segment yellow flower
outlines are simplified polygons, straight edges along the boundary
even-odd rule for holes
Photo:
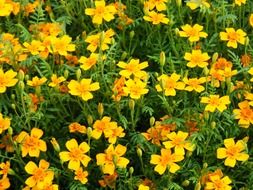
[[[212,175],[209,177],[210,181],[208,182],[207,182],[204,190],[231,190],[232,188],[229,184],[233,183],[232,182],[228,176],[226,176],[222,178],[220,177],[222,176],[216,175]]]
[[[132,59],[128,62],[130,63],[126,63],[122,61],[120,61],[117,65],[117,66],[123,69],[124,69],[119,72],[120,75],[127,78],[130,78],[132,75],[138,78],[141,78],[146,77],[147,73],[144,71],[141,70],[148,67],[148,62],[146,61],[140,63],[140,60],[138,59]]]
[[[150,13],[149,11],[147,16],[143,16],[144,20],[151,22],[153,23],[151,24],[157,25],[161,23],[167,24],[169,23],[169,19],[165,17],[167,16],[161,13],[156,13],[155,11],[151,11]]]
[[[253,109],[251,109],[249,102],[245,100],[245,101],[239,103],[238,105],[240,109],[234,109],[233,112],[235,116],[235,119],[239,119],[238,123],[240,127],[247,128],[251,125],[249,124],[253,124]]]
[[[162,147],[161,151],[161,155],[151,155],[151,158],[150,163],[155,165],[157,166],[153,169],[161,175],[164,173],[167,168],[169,168],[169,172],[172,173],[174,173],[180,169],[180,166],[175,163],[181,161],[185,158],[184,157],[183,155],[178,155],[174,153],[172,154],[170,149],[163,149]]]
[[[226,158],[224,164],[226,165],[224,166],[234,167],[236,163],[237,159],[239,161],[244,161],[248,160],[249,156],[247,153],[243,152],[246,148],[247,144],[242,140],[238,140],[235,144],[235,142],[233,138],[227,138],[229,139],[225,139],[224,142],[225,148],[218,148],[217,151],[217,157],[218,159],[222,159]]]
[[[6,0],[0,0],[0,17],[3,16],[9,16],[13,10],[13,6],[9,3],[6,2]]]
[[[82,184],[86,184],[88,182],[87,175],[88,177],[88,172],[87,171],[83,171],[83,170],[81,167],[75,171],[75,175],[74,179],[77,180],[79,180]]]
[[[117,127],[117,125],[115,126],[116,125],[112,125],[111,127],[104,130],[104,134],[105,138],[108,138],[108,142],[111,144],[115,144],[117,140],[117,138],[121,137],[119,138],[121,138],[125,136],[124,129],[121,127]]]
[[[49,38],[51,43],[51,45],[49,47],[49,51],[52,53],[58,53],[59,55],[66,56],[68,55],[68,52],[72,52],[75,51],[75,46],[76,45],[72,44],[71,43],[72,38],[67,35],[65,35],[59,38],[52,36]]]
[[[155,7],[157,10],[158,11],[162,11],[167,9],[166,2],[167,4],[168,0],[149,0],[148,2],[149,10],[153,10]]]
[[[31,175],[24,183],[30,187],[34,187],[36,186],[40,189],[41,189],[45,186],[44,185],[48,183],[51,184],[53,180],[54,176],[54,172],[49,170],[49,163],[46,161],[42,159],[39,163],[39,168],[34,162],[30,161],[26,164],[25,169],[26,172]]]
[[[250,15],[249,19],[249,23],[253,28],[253,13],[251,14]]]
[[[84,56],[81,56],[79,60],[79,63],[83,64],[80,66],[84,71],[85,69],[85,71],[90,69],[90,68],[96,64],[99,57],[99,54],[95,53],[91,53],[91,54],[88,58]]]
[[[130,79],[125,82],[126,87],[123,87],[124,92],[127,94],[129,94],[132,99],[139,99],[142,95],[147,94],[149,90],[147,89],[146,88],[146,83],[141,81],[140,79],[136,79],[134,80]]]
[[[228,108],[227,107],[226,105],[230,104],[229,96],[218,97],[220,96],[218,95],[210,95],[210,97],[202,97],[201,99],[201,103],[209,104],[205,107],[205,111],[207,111],[214,112],[217,108],[220,112],[224,112],[223,111]]]
[[[69,93],[72,95],[81,97],[84,101],[86,101],[93,98],[91,91],[95,91],[99,89],[99,84],[98,82],[90,83],[93,81],[90,79],[86,79],[84,78],[79,82],[75,80],[71,80],[69,84],[68,85],[69,91],[70,89]]]
[[[12,71],[14,70],[9,70],[6,72],[4,72],[1,68],[0,71],[0,93],[4,93],[5,92],[7,87],[10,87],[15,86],[15,85],[18,81],[18,79],[14,78],[17,74],[17,72]]]
[[[252,75],[253,75],[253,67],[251,67],[248,71],[249,74]],[[249,80],[252,82],[253,82],[253,77]]]
[[[18,143],[22,143],[21,144],[22,157],[24,157],[28,154],[32,157],[39,157],[40,153],[40,151],[46,152],[47,148],[45,141],[41,140],[40,138],[42,137],[43,133],[42,129],[34,128],[31,130],[31,134],[29,137],[29,134],[23,131],[19,134],[16,140]]]
[[[99,46],[100,49],[101,48],[102,51],[109,49],[109,44],[113,43],[112,42],[112,36],[116,35],[115,34],[115,32],[111,29],[110,29],[105,32],[103,32],[93,35],[88,36],[85,40],[85,42],[89,43],[87,50],[92,51],[90,52],[95,52]]]
[[[192,145],[191,142],[187,142],[186,139],[187,138],[189,134],[185,132],[179,131],[177,134],[174,132],[168,134],[167,136],[169,140],[164,142],[163,143],[166,149],[176,148],[175,149],[175,154],[179,155],[183,155],[185,154],[185,150],[184,149],[191,151],[193,151],[195,147],[193,143]]]
[[[105,133],[105,130],[113,128],[116,128],[117,126],[117,122],[111,122],[111,118],[107,116],[105,116],[100,120],[96,120],[94,124],[93,123],[93,128],[94,130],[92,132],[92,137],[96,139],[99,139],[101,137],[102,133]]]
[[[182,37],[187,37],[190,42],[196,42],[200,40],[200,38],[205,38],[209,35],[208,34],[204,32],[200,32],[203,30],[203,26],[199,25],[200,24],[195,24],[193,27],[188,24],[185,25],[181,27],[183,31],[179,31],[179,35]]]
[[[138,188],[138,190],[150,190],[149,186],[146,186],[142,184],[140,184]]]
[[[94,24],[98,24],[98,25],[102,24],[103,20],[104,20],[108,22],[114,19],[114,13],[115,15],[117,11],[116,8],[112,5],[105,5],[105,1],[103,0],[98,0],[100,1],[95,1],[95,8],[86,8],[85,10],[85,14],[91,16],[93,16],[92,21]]]
[[[206,78],[204,77],[200,77],[202,78],[197,79],[199,78],[193,78],[189,79],[185,78],[184,77],[183,82],[187,85],[184,90],[189,91],[190,91],[190,92],[194,90],[195,91],[199,93],[205,90],[205,87],[200,84],[202,84],[206,82]]]
[[[66,142],[66,146],[69,151],[64,151],[59,153],[60,159],[64,162],[69,161],[68,166],[69,169],[76,170],[80,168],[80,161],[84,167],[87,167],[88,164],[91,159],[89,156],[85,155],[90,149],[89,145],[85,142],[82,142],[79,146],[75,139],[72,139]]]
[[[45,77],[39,78],[36,76],[31,79],[33,80],[28,80],[27,83],[27,85],[34,87],[37,87],[43,85],[47,80]]]
[[[246,0],[234,0],[234,3],[239,6],[243,5],[241,4],[246,4]]]
[[[208,0],[188,0],[186,3],[187,6],[190,7],[191,10],[194,10],[198,8],[198,7],[203,8],[201,7],[210,8],[210,4],[206,1]]]
[[[155,86],[157,91],[159,92],[164,91],[166,97],[167,96],[175,96],[176,94],[176,89],[179,90],[183,90],[185,86],[186,85],[182,82],[178,82],[179,78],[180,80],[180,75],[178,75],[175,73],[174,73],[170,76],[164,75],[164,74],[157,78],[160,83]]]
[[[47,85],[51,87],[55,87],[60,86],[58,85],[66,80],[63,76],[59,77],[58,78],[56,74],[53,74],[51,77],[51,81],[53,82],[51,82]]]
[[[239,29],[235,31],[235,29],[233,28],[225,28],[226,32],[220,32],[220,39],[224,41],[228,41],[227,46],[228,47],[238,48],[237,47],[237,42],[244,45],[245,43],[245,39],[247,38],[245,38],[247,34],[241,29]]]
[[[76,122],[73,122],[75,123],[71,123],[68,127],[69,127],[69,132],[72,133],[77,132],[82,133],[86,133],[86,127]]]
[[[10,186],[11,185],[8,177],[2,177],[4,178],[0,179],[0,186],[1,190],[5,190],[9,188]],[[1,3],[0,5],[1,7]]]
[[[0,134],[4,133],[2,132],[6,130],[10,127],[10,123],[11,123],[9,118],[3,118],[3,116],[0,112]]]
[[[45,50],[45,46],[44,48],[43,43],[37,40],[32,40],[31,44],[30,44],[26,42],[23,44],[26,48],[28,51],[29,52],[33,55],[37,55],[41,53],[40,52]]]
[[[97,165],[101,166],[104,174],[108,174],[112,175],[114,172],[116,167],[122,168],[126,168],[126,167],[129,162],[130,161],[126,158],[122,157],[125,153],[127,149],[126,148],[125,146],[118,144],[114,149],[114,147],[111,143],[108,148],[105,151],[105,153],[100,153],[96,155]]]
[[[192,53],[186,52],[184,58],[185,60],[190,61],[187,64],[188,67],[193,68],[197,66],[203,68],[207,66],[208,64],[208,62],[207,62],[210,58],[207,53],[202,53],[201,50],[192,50]]]

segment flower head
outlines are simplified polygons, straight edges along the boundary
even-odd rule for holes
[[[150,11],[152,12],[148,12],[148,14],[144,16],[143,15],[144,20],[151,22],[153,23],[151,24],[157,25],[161,23],[166,24],[170,23],[169,22],[169,19],[165,17],[167,16],[161,13],[157,13],[154,11]]]
[[[33,80],[28,80],[27,83],[27,85],[34,87],[37,87],[43,85],[47,80],[48,79],[44,77],[40,78],[39,78],[36,76],[31,79]]]
[[[203,68],[207,66],[208,65],[208,61],[210,58],[207,53],[202,53],[201,50],[192,50],[192,53],[186,52],[184,58],[185,60],[190,61],[187,64],[188,67],[193,68],[197,66]]]
[[[234,0],[234,3],[239,6],[243,5],[241,4],[246,4],[246,0]]]
[[[92,82],[91,79],[86,79],[84,78],[79,82],[75,80],[71,80],[68,85],[69,91],[70,89],[69,93],[72,95],[81,97],[84,101],[86,101],[93,98],[93,96],[91,92],[94,91],[98,90],[100,87],[98,82],[90,83]]]
[[[206,82],[206,78],[204,77],[200,77],[202,78],[197,79],[199,78],[192,78],[190,79],[184,78],[183,81],[187,86],[185,88],[186,91],[190,91],[190,92],[194,90],[195,91],[199,93],[205,90],[205,87],[201,85]]]
[[[14,78],[17,74],[17,72],[12,71],[14,70],[9,70],[5,72],[0,68],[0,93],[4,93],[6,91],[7,87],[10,87],[15,86],[15,85],[18,81],[18,79]]]
[[[166,2],[167,4],[168,0],[150,0],[143,6],[146,6],[149,10],[153,10],[154,8],[158,11],[163,11],[167,9]]]
[[[191,10],[194,10],[198,8],[198,7],[202,8],[202,7],[206,8],[210,8],[210,3],[207,2],[207,0],[188,0],[186,3],[187,6],[190,7]]]
[[[230,178],[228,176],[222,177],[216,174],[217,175],[211,175],[209,176],[209,180],[206,184],[204,190],[230,190],[233,188],[230,185],[232,182]]]
[[[234,109],[233,112],[235,116],[235,119],[239,119],[238,123],[240,127],[247,128],[251,125],[249,124],[253,124],[253,110],[250,106],[249,102],[246,100],[242,102],[238,103],[239,109]]]
[[[80,164],[81,162],[84,167],[87,167],[88,164],[91,159],[90,157],[85,154],[86,153],[90,150],[90,149],[89,145],[85,142],[82,142],[79,146],[75,139],[72,139],[68,141],[67,140],[66,145],[68,151],[64,151],[59,153],[60,159],[64,162],[69,161],[68,166],[69,169],[76,170],[80,168]]]
[[[146,88],[146,83],[141,81],[140,79],[136,79],[134,80],[130,79],[125,82],[126,87],[123,87],[123,89],[125,93],[130,95],[131,98],[135,99],[139,99],[142,95],[147,94],[149,90],[147,89]]]
[[[74,179],[77,180],[79,180],[82,184],[86,184],[88,182],[87,175],[88,177],[88,172],[87,171],[83,171],[82,167],[81,167],[75,171],[75,175]]]
[[[246,144],[243,140],[239,140],[235,143],[234,139],[232,138],[227,138],[229,139],[225,139],[224,142],[225,148],[218,148],[217,151],[217,158],[220,159],[224,159],[225,157],[225,166],[234,167],[236,163],[237,159],[239,161],[244,161],[248,160],[249,156],[247,153],[243,152],[246,148],[247,145]]]
[[[86,70],[84,71],[88,70],[96,64],[99,57],[99,54],[93,53],[91,53],[91,54],[88,58],[84,56],[81,56],[79,60],[79,61],[81,64],[81,66],[80,67],[84,70]]]
[[[204,27],[198,24],[193,25],[195,26],[189,26],[191,25],[187,24],[181,27],[183,31],[179,31],[179,35],[182,37],[186,37],[188,38],[190,42],[195,42],[200,40],[200,38],[205,38],[209,35],[207,33],[203,32],[202,33],[203,28]]]
[[[228,41],[227,46],[228,47],[238,48],[237,47],[237,43],[243,44],[244,46],[245,42],[245,39],[247,38],[245,38],[247,34],[241,29],[239,29],[235,31],[235,29],[233,28],[225,28],[226,32],[220,32],[220,39],[223,41]]]
[[[60,85],[60,83],[64,82],[66,80],[63,76],[59,77],[56,76],[58,75],[54,74],[51,76],[51,82],[47,85],[51,87],[56,87]]]
[[[226,108],[227,110],[227,105],[230,104],[229,96],[218,97],[220,96],[218,95],[210,95],[210,97],[202,97],[201,99],[201,103],[209,104],[205,107],[205,111],[208,111],[213,112],[217,109],[221,112],[223,112]]]
[[[4,133],[2,132],[6,130],[10,127],[10,123],[11,123],[9,118],[3,118],[3,116],[0,112],[0,134]]]

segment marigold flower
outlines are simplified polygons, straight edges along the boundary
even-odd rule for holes
[[[147,61],[140,63],[139,59],[132,59],[128,62],[130,63],[126,63],[122,61],[120,61],[117,65],[117,66],[123,69],[124,69],[119,72],[120,75],[127,78],[130,78],[132,75],[138,78],[141,78],[146,77],[147,73],[144,71],[141,70],[148,67],[148,63]]]
[[[191,10],[194,10],[198,8],[198,7],[203,8],[201,7],[210,8],[210,4],[206,1],[208,0],[188,0],[186,3],[187,6],[190,7]]]
[[[204,32],[200,32],[203,30],[203,26],[199,25],[200,24],[196,24],[193,26],[189,26],[191,25],[187,24],[181,27],[183,31],[179,31],[179,35],[182,37],[187,37],[190,42],[196,42],[200,40],[200,38],[205,38],[209,35],[208,34]]]
[[[0,179],[0,186],[1,190],[5,190],[9,188],[10,186],[11,185],[8,177],[2,177],[4,178]]]
[[[195,145],[190,142],[186,141],[186,137],[187,138],[189,134],[186,132],[178,131],[178,133],[174,132],[168,134],[167,136],[169,140],[170,141],[163,142],[164,145],[166,149],[169,149],[174,148],[175,150],[175,154],[180,155],[185,155],[185,149],[189,151],[193,151],[195,147]]]
[[[202,51],[200,50],[192,50],[192,53],[186,52],[184,56],[184,59],[190,62],[187,63],[187,65],[188,67],[193,68],[197,66],[203,68],[207,66],[208,64],[208,62],[207,62],[210,58],[207,53],[202,53]]]
[[[250,26],[252,26],[253,28],[253,12],[251,15],[250,13],[249,22]]]
[[[185,84],[182,82],[178,82],[179,78],[180,80],[180,75],[174,73],[170,76],[164,75],[164,74],[159,77],[158,78],[158,82],[159,80],[160,84],[157,84],[155,87],[158,92],[164,91],[166,97],[167,96],[175,96],[176,94],[176,89],[179,90],[183,90],[185,88]]]
[[[32,40],[32,42],[30,44],[26,42],[23,44],[26,48],[28,52],[29,52],[33,55],[37,55],[41,53],[40,52],[45,50],[45,48],[42,42],[41,42],[37,40]]]
[[[85,70],[85,71],[90,69],[90,68],[96,64],[99,57],[99,54],[93,53],[91,53],[91,54],[88,58],[84,56],[81,56],[78,62],[82,64],[81,65],[80,67],[84,70]]]
[[[27,83],[27,85],[34,87],[37,87],[43,85],[47,80],[47,78],[45,77],[39,78],[36,76],[31,79],[33,80],[28,80]]]
[[[117,126],[117,122],[111,122],[111,118],[107,116],[105,116],[100,120],[96,120],[94,124],[93,125],[92,137],[96,139],[99,139],[101,136],[105,131],[106,130],[112,128],[116,128]]]
[[[0,149],[5,148],[5,151],[8,152],[14,152],[14,146],[12,138],[10,134],[6,134],[6,135],[2,137],[0,145]]]
[[[75,171],[75,175],[74,179],[77,180],[79,180],[82,184],[86,184],[88,182],[87,175],[88,177],[88,172],[87,171],[83,171],[82,167],[81,167]]]
[[[190,92],[194,90],[195,91],[199,93],[205,90],[205,87],[200,84],[202,84],[206,82],[206,78],[204,77],[202,77],[198,79],[197,78],[193,78],[189,79],[185,78],[184,77],[183,82],[187,85],[184,90],[189,91],[190,91]]]
[[[4,93],[6,91],[7,87],[10,87],[15,86],[15,85],[18,81],[18,79],[14,78],[17,74],[17,72],[12,71],[14,70],[9,70],[5,72],[1,69],[0,70],[0,93]]]
[[[76,122],[72,123],[68,126],[70,134],[71,133],[77,132],[82,133],[86,133],[86,127],[85,126],[78,123],[79,122]]]
[[[116,184],[116,180],[118,176],[119,175],[115,172],[111,175],[104,175],[102,180],[100,180],[98,181],[101,187],[107,187],[107,186],[113,189],[114,187],[115,189]]]
[[[129,162],[130,161],[126,158],[122,157],[125,153],[127,149],[126,148],[125,146],[118,144],[114,149],[114,147],[111,143],[108,148],[105,151],[105,153],[100,153],[96,155],[97,165],[101,166],[104,174],[108,174],[112,175],[115,171],[116,166],[117,167],[122,168],[126,168],[126,167]]]
[[[124,92],[127,94],[129,94],[132,99],[139,99],[142,95],[147,94],[149,90],[147,89],[146,88],[146,83],[141,81],[142,80],[138,79],[135,80],[130,79],[125,82],[126,87],[123,87]]]
[[[153,23],[151,24],[157,25],[161,23],[167,24],[169,23],[169,19],[165,17],[167,16],[161,13],[157,13],[154,11],[150,11],[152,12],[148,12],[148,15],[143,16],[144,20],[151,22]]]
[[[234,109],[233,112],[235,116],[235,119],[239,119],[238,123],[240,127],[247,128],[251,125],[249,124],[253,124],[253,109],[251,109],[249,102],[245,100],[245,101],[239,103],[238,105],[240,109]]]
[[[158,11],[162,11],[167,9],[166,2],[167,4],[168,0],[149,0],[147,6],[148,4],[148,9],[151,10],[155,9],[154,8]]]
[[[252,61],[252,59],[251,55],[247,54],[243,54],[241,57],[241,59],[240,59],[243,66],[244,67],[245,67],[249,66]]]
[[[233,183],[232,182],[228,176],[226,176],[222,178],[218,175],[214,175],[209,177],[210,181],[206,183],[206,185],[204,189],[205,190],[231,190],[232,188],[229,184]]]
[[[0,16],[9,16],[13,10],[13,6],[9,3],[6,2],[6,0],[0,0]]]
[[[246,0],[234,0],[234,3],[239,6],[243,5],[241,4],[246,4]]]
[[[93,16],[92,21],[94,24],[98,24],[98,25],[102,24],[103,20],[107,21],[108,22],[114,19],[114,13],[115,15],[117,11],[116,8],[112,5],[105,5],[105,1],[103,0],[98,0],[100,1],[95,1],[95,8],[86,8],[85,10],[85,14],[91,16]]]
[[[169,168],[169,172],[172,173],[174,173],[180,169],[180,166],[175,163],[181,161],[185,158],[184,157],[183,155],[178,155],[174,153],[172,154],[170,149],[163,149],[162,147],[161,151],[161,155],[157,155],[155,154],[151,155],[151,158],[150,163],[155,165],[157,166],[153,169],[161,175],[164,173],[167,168]]]
[[[123,77],[121,76],[120,78],[115,80],[114,83],[114,85],[112,89],[113,93],[112,98],[116,101],[120,101],[120,100],[122,96],[126,96],[128,95],[124,92],[123,88],[125,85],[125,77]]]
[[[26,164],[25,169],[26,172],[31,175],[25,182],[25,184],[32,188],[33,187],[37,186],[40,189],[42,189],[46,183],[51,184],[53,180],[54,176],[54,172],[48,169],[49,167],[49,163],[46,161],[42,159],[39,163],[39,168],[34,162],[30,161]]]
[[[49,51],[52,53],[58,53],[59,55],[66,56],[68,55],[68,52],[72,52],[75,51],[75,45],[71,43],[72,38],[67,35],[65,35],[59,38],[52,36],[50,36],[50,40],[51,44],[49,47]]]
[[[138,188],[138,190],[149,190],[150,189],[149,186],[146,186],[142,184],[140,184]]]
[[[66,80],[63,76],[59,77],[58,78],[56,74],[53,74],[51,77],[51,81],[48,85],[48,86],[53,87],[59,86],[60,84],[61,83],[65,81]]]
[[[152,127],[148,129],[146,133],[142,133],[143,136],[149,141],[151,140],[152,143],[157,145],[161,145],[161,142],[160,142],[162,139],[161,130],[159,128],[155,127]]]
[[[224,112],[223,111],[228,108],[227,107],[226,105],[230,104],[229,96],[218,97],[220,96],[218,95],[210,95],[210,97],[202,97],[200,102],[202,103],[209,104],[205,107],[205,111],[207,111],[214,112],[217,108],[220,112]]]
[[[2,132],[6,130],[10,127],[10,125],[11,123],[9,118],[3,118],[3,116],[0,112],[0,134],[4,133]]]
[[[22,157],[24,157],[28,154],[32,157],[39,157],[40,153],[40,151],[46,152],[47,148],[45,141],[41,140],[40,138],[42,137],[43,133],[42,129],[34,128],[31,130],[31,134],[29,137],[29,134],[23,131],[19,134],[16,140],[17,142],[21,144]]]
[[[84,78],[79,82],[75,80],[71,80],[68,85],[69,91],[70,94],[72,95],[81,97],[84,101],[86,101],[93,98],[91,91],[95,91],[99,89],[100,87],[98,82],[90,83],[93,81],[90,79],[86,79]]]
[[[226,32],[220,32],[220,39],[224,41],[228,41],[227,46],[228,47],[238,48],[237,47],[237,42],[244,45],[245,43],[245,39],[247,38],[245,38],[247,34],[241,29],[239,29],[235,31],[235,29],[233,28],[225,28]]]
[[[10,163],[8,160],[6,163],[2,162],[1,164],[0,162],[0,176],[1,174],[3,178],[7,177],[8,173],[11,171],[10,167]]]
[[[243,152],[246,148],[247,144],[242,140],[238,140],[235,144],[235,142],[233,138],[227,138],[229,139],[225,139],[224,142],[225,148],[218,148],[217,151],[217,158],[220,159],[224,159],[225,157],[225,163],[224,161],[225,166],[234,167],[236,163],[237,159],[239,161],[244,161],[248,160],[249,156],[247,153]]]
[[[124,129],[121,127],[120,126],[118,127],[114,125],[111,126],[111,127],[104,130],[104,134],[105,138],[108,138],[108,142],[111,144],[115,144],[117,140],[117,138],[121,137],[119,138],[121,138],[125,136]]]
[[[72,139],[66,142],[66,146],[69,151],[64,151],[59,153],[60,159],[64,162],[69,161],[68,166],[69,169],[76,170],[80,168],[80,161],[84,167],[87,167],[88,164],[91,159],[90,157],[85,154],[86,153],[90,150],[90,149],[89,145],[85,142],[82,142],[79,146],[75,139]]]

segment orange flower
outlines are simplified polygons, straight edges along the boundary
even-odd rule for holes
[[[40,138],[42,137],[43,133],[42,129],[34,128],[31,130],[31,134],[29,137],[29,134],[23,131],[19,134],[16,140],[18,143],[22,143],[21,144],[22,157],[24,157],[28,154],[32,157],[39,157],[40,153],[40,151],[46,152],[47,148],[45,141],[41,140]]]
[[[5,190],[9,188],[11,184],[10,185],[9,178],[5,177],[5,178],[0,179],[0,188],[1,190]]]
[[[70,133],[78,132],[81,133],[86,133],[86,127],[82,125],[77,122],[73,122],[75,123],[72,123],[68,126],[69,128]]]
[[[100,180],[98,181],[101,187],[107,187],[107,186],[111,188],[111,189],[115,188],[116,182],[116,178],[117,180],[118,175],[115,171],[112,175],[104,175],[102,180]]]
[[[66,146],[69,151],[64,151],[59,153],[60,159],[64,162],[69,161],[68,166],[69,169],[76,170],[80,168],[80,161],[84,167],[87,167],[88,164],[91,159],[90,157],[85,154],[86,153],[90,150],[90,149],[89,145],[85,142],[82,142],[79,146],[75,139],[72,139],[66,142]]]
[[[247,128],[251,125],[249,124],[253,124],[253,109],[251,109],[249,102],[245,100],[245,101],[239,103],[238,105],[240,109],[234,109],[233,112],[235,116],[235,119],[239,119],[238,123],[240,127]]]
[[[113,128],[116,128],[117,126],[117,122],[111,122],[111,118],[107,116],[105,116],[100,120],[96,120],[94,124],[93,125],[92,137],[96,139],[99,139],[101,137],[102,133],[105,133],[105,130]]]
[[[114,85],[112,89],[113,93],[112,98],[116,101],[120,101],[121,97],[123,96],[127,96],[127,92],[126,94],[124,90],[123,89],[123,88],[125,85],[125,79],[124,77],[120,77],[120,78],[115,80],[114,83]]]
[[[4,133],[2,132],[6,130],[10,127],[10,125],[11,123],[9,118],[3,118],[3,116],[0,112],[0,134]]]
[[[0,145],[0,149],[5,148],[5,151],[8,152],[14,152],[14,146],[12,138],[10,135],[11,134],[6,134],[6,135],[2,137]]]
[[[8,160],[5,164],[3,161],[0,165],[0,175],[4,175],[2,176],[3,178],[7,177],[8,173],[11,171],[10,167],[10,163]],[[1,185],[0,188],[1,190]]]
[[[81,167],[75,171],[75,175],[74,179],[77,180],[79,180],[82,184],[86,184],[88,182],[87,175],[88,177],[88,172],[87,171],[83,171],[83,170]]]

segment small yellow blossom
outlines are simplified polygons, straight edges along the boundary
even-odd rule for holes
[[[9,70],[5,72],[0,68],[0,93],[4,93],[6,91],[7,87],[10,87],[15,86],[15,85],[18,81],[18,79],[14,78],[17,74],[17,72],[12,71],[14,70]]]
[[[208,178],[211,180],[207,182],[205,186],[204,190],[230,190],[233,188],[229,185],[232,183],[231,179],[227,176],[223,177],[223,178],[218,175],[212,175]]]
[[[91,53],[91,54],[88,58],[84,56],[81,56],[78,62],[82,64],[81,65],[80,67],[84,70],[85,70],[85,71],[90,69],[90,68],[96,64],[99,57],[99,54],[93,53]]]
[[[127,94],[129,94],[132,99],[139,99],[142,95],[147,94],[149,90],[147,88],[146,90],[146,85],[147,85],[144,81],[143,83],[140,79],[136,79],[134,80],[130,79],[125,82],[126,87],[123,87],[124,92]]]
[[[199,93],[205,90],[205,87],[201,85],[206,82],[206,78],[204,77],[200,77],[202,78],[197,79],[199,78],[190,78],[192,79],[185,78],[184,77],[183,82],[187,85],[184,90],[189,91],[190,91],[190,92],[194,90],[195,91]]]
[[[2,177],[4,178],[0,179],[0,186],[1,190],[5,190],[9,189],[10,185],[11,185],[8,177]]]
[[[138,188],[138,190],[150,190],[149,186],[146,186],[142,184],[140,184]]]
[[[162,147],[161,151],[161,155],[157,155],[155,154],[151,155],[151,158],[150,163],[156,165],[156,166],[154,170],[160,174],[161,175],[165,172],[167,168],[169,168],[169,172],[172,173],[174,173],[180,169],[180,166],[175,163],[181,161],[185,158],[184,157],[183,155],[178,155],[174,153],[172,154],[170,149],[163,149]]]
[[[249,74],[253,76],[253,67],[251,67],[248,71]],[[253,77],[249,80],[252,82],[253,82]]]
[[[205,111],[208,111],[213,112],[217,109],[221,112],[223,112],[226,108],[227,110],[227,105],[230,104],[229,96],[218,97],[220,96],[218,95],[210,95],[210,97],[202,97],[200,102],[202,103],[209,104],[205,107]]]
[[[234,109],[233,112],[235,116],[235,119],[239,119],[238,123],[240,127],[247,128],[251,125],[249,124],[253,124],[253,110],[250,106],[249,102],[245,100],[245,101],[239,103],[238,105],[240,109]]]
[[[45,50],[45,46],[44,48],[43,43],[37,40],[32,40],[32,42],[30,44],[26,42],[23,44],[26,48],[28,52],[29,52],[33,55],[36,55],[41,54],[39,53]]]
[[[85,10],[85,14],[93,17],[92,20],[93,23],[98,25],[102,24],[103,20],[107,21],[108,22],[114,19],[114,13],[115,15],[117,11],[116,8],[112,5],[106,5],[104,0],[99,0],[95,1],[95,8],[86,8]]]
[[[0,0],[0,17],[3,16],[9,16],[13,10],[13,6],[9,3],[8,4],[6,0]]]
[[[86,79],[84,78],[79,82],[75,80],[71,80],[68,85],[69,91],[70,89],[69,93],[72,95],[81,97],[84,101],[86,101],[93,98],[91,91],[95,91],[99,89],[99,84],[98,82],[90,83],[93,81],[90,79]]]
[[[247,161],[249,157],[249,156],[247,153],[243,152],[246,148],[247,144],[242,140],[238,140],[235,144],[235,142],[233,138],[227,138],[229,139],[225,139],[224,142],[225,148],[218,148],[217,151],[217,158],[220,159],[224,159],[225,157],[225,166],[234,167],[236,163],[237,159],[239,161]]]
[[[163,11],[167,9],[166,2],[167,4],[168,0],[149,0],[147,4],[146,5],[149,10],[153,10],[154,8],[158,11]]]
[[[234,3],[239,6],[243,5],[241,4],[246,4],[246,0],[234,0]]]
[[[202,8],[202,7],[206,8],[210,8],[210,2],[209,4],[207,0],[188,0],[186,3],[187,6],[190,7],[191,10],[194,10],[198,8],[198,7]]]
[[[56,54],[58,53],[59,55],[66,56],[68,55],[68,52],[72,52],[75,51],[75,46],[76,45],[72,44],[71,43],[72,38],[67,35],[65,35],[63,36],[59,38],[58,38],[54,36],[50,36],[49,40],[51,40],[48,42],[51,42],[51,45],[48,47],[51,54],[52,53]]]
[[[207,66],[208,65],[208,61],[210,58],[207,53],[202,53],[202,51],[200,50],[192,50],[192,53],[186,52],[184,58],[185,60],[190,61],[187,64],[188,67],[193,68],[197,66],[203,68]]]
[[[82,184],[86,184],[88,182],[87,175],[88,177],[88,172],[87,171],[83,171],[83,170],[81,167],[75,171],[75,175],[74,179],[77,180],[79,180]]]
[[[71,133],[77,132],[82,133],[86,133],[86,129],[87,130],[85,126],[78,123],[79,122],[75,122],[73,123],[72,123],[68,126],[70,134]]]
[[[192,26],[188,24],[185,25],[181,27],[183,31],[179,31],[179,35],[182,37],[187,37],[190,42],[196,42],[200,40],[200,38],[205,38],[209,35],[205,32],[202,32],[203,28],[204,27],[198,24],[194,24],[196,25]]]
[[[63,76],[59,77],[56,76],[58,75],[54,74],[51,76],[51,82],[47,85],[51,87],[56,87],[60,85],[60,83],[64,82],[66,80]]]
[[[157,78],[160,83],[155,86],[156,90],[159,92],[164,91],[166,97],[167,96],[175,96],[176,94],[176,89],[179,90],[183,90],[185,88],[185,84],[182,82],[177,81],[180,79],[180,75],[174,73],[170,76],[164,75],[164,74]]]
[[[243,45],[245,44],[245,39],[247,38],[245,38],[247,34],[241,29],[239,29],[235,31],[235,29],[233,28],[225,28],[226,32],[220,32],[220,39],[223,41],[228,41],[227,46],[228,47],[237,48],[237,43],[239,43]]]
[[[6,130],[10,127],[10,123],[11,123],[9,118],[3,118],[3,116],[0,112],[0,134],[4,133],[2,132]]]
[[[27,85],[34,87],[37,87],[43,85],[47,80],[48,79],[44,77],[40,78],[36,76],[31,79],[33,80],[28,80],[27,83]]]
[[[89,145],[85,142],[82,142],[79,146],[75,139],[72,139],[68,141],[67,140],[66,145],[68,151],[64,151],[59,153],[60,159],[64,162],[69,161],[68,166],[68,168],[74,170],[78,170],[80,167],[80,161],[84,167],[87,167],[88,164],[91,159],[90,157],[85,154],[86,153],[90,150],[90,149]]]
[[[167,16],[161,13],[157,13],[154,11],[150,11],[152,12],[148,12],[148,15],[143,16],[144,20],[151,22],[153,23],[151,24],[157,25],[161,23],[166,24],[170,23],[169,22],[169,19],[165,17]]]

